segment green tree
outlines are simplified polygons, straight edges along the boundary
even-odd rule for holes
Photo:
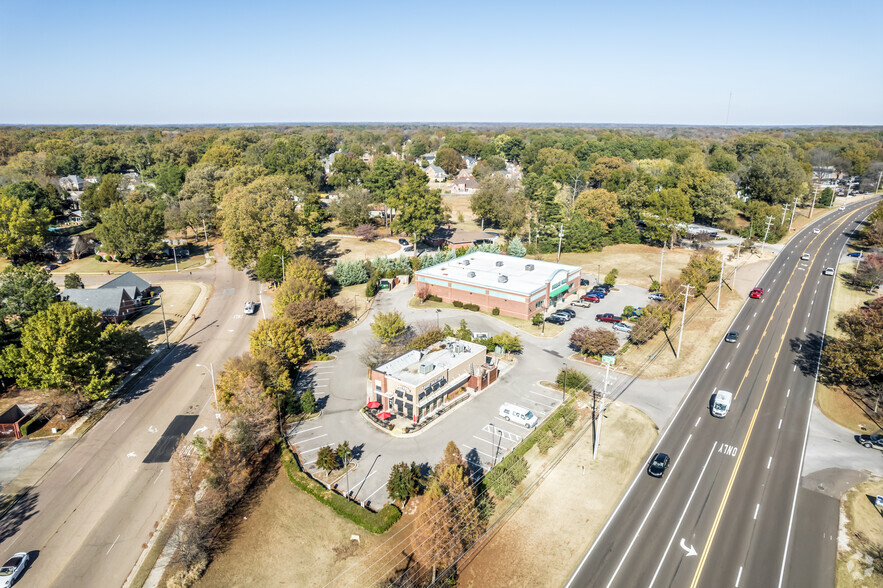
[[[304,414],[312,414],[318,411],[318,405],[312,388],[308,388],[301,394],[300,401],[300,408]]]
[[[507,253],[511,256],[520,257],[524,257],[526,254],[526,249],[522,243],[519,237],[515,236],[512,240],[509,241],[507,248]]]
[[[831,187],[826,187],[821,191],[818,202],[818,205],[822,207],[830,207],[833,202],[834,198],[834,191]]]
[[[375,160],[372,169],[364,174],[363,186],[369,190],[372,195],[384,201],[395,191],[398,181],[402,178],[403,168],[402,162],[393,157],[380,157]]]
[[[428,190],[425,181],[418,178],[411,178],[397,189],[388,199],[389,206],[395,209],[396,213],[392,225],[393,232],[409,234],[413,236],[415,241],[422,237],[431,233],[444,218],[442,210],[440,191],[434,190]]]
[[[378,312],[375,318],[371,325],[371,329],[375,336],[383,343],[389,343],[401,337],[407,331],[407,326],[402,315],[397,311],[393,311],[388,313]]]
[[[254,270],[255,275],[260,281],[281,283],[283,279],[283,263],[292,259],[291,255],[282,247],[277,245],[260,256]]]
[[[508,332],[504,332],[493,337],[493,341],[495,345],[499,345],[508,353],[520,353],[523,349],[523,345],[518,335],[514,335]]]
[[[84,284],[78,274],[74,273],[67,273],[64,278],[64,289],[74,289],[83,288]]]
[[[412,462],[410,466],[405,462],[401,462],[393,465],[387,484],[387,490],[388,496],[394,500],[401,501],[404,505],[411,498],[415,497],[419,493],[421,477],[419,467],[416,463]]]
[[[616,221],[620,213],[620,208],[617,195],[614,193],[604,189],[594,189],[581,192],[574,202],[574,210],[586,219],[590,221],[594,220],[599,222],[604,226],[605,230],[610,228]]]
[[[150,347],[147,341],[141,333],[126,324],[110,324],[105,327],[100,336],[99,343],[106,357],[110,359],[114,370],[119,374],[129,371],[150,355]]]
[[[336,327],[344,321],[347,313],[333,298],[327,298],[316,300],[310,298],[290,303],[285,309],[284,316],[292,320],[298,327],[327,328]]]
[[[556,377],[556,383],[558,387],[563,390],[565,389],[572,392],[577,391],[584,390],[589,393],[592,391],[589,377],[584,373],[578,370],[568,368],[566,369],[560,369]],[[582,327],[576,330],[588,329],[588,327]],[[570,339],[573,341],[573,337]]]
[[[808,175],[798,162],[791,157],[786,151],[775,147],[764,147],[750,162],[745,172],[744,179],[746,189],[750,196],[771,204],[780,204],[793,201],[794,197],[805,194],[808,189]]]
[[[370,278],[363,262],[356,260],[351,261],[338,261],[334,269],[333,275],[335,279],[340,285],[344,287],[352,285],[366,283]]]
[[[33,210],[30,204],[11,195],[0,195],[0,255],[10,257],[26,250],[39,248],[44,244],[52,214],[48,209]]]
[[[837,320],[837,327],[845,335],[826,342],[822,354],[822,362],[827,380],[833,384],[844,384],[853,387],[875,402],[883,392],[883,296],[840,315]]]
[[[700,185],[696,194],[691,197],[691,205],[696,216],[713,223],[727,216],[731,211],[736,195],[736,185],[723,175],[714,175],[706,182]]]
[[[37,182],[30,180],[10,184],[0,188],[0,194],[4,195],[13,196],[19,200],[28,202],[33,210],[44,209],[51,211],[53,215],[58,215],[63,211],[64,205],[64,201],[58,191],[52,186],[42,187]]]
[[[618,269],[614,268],[604,277],[604,284],[611,286],[615,285],[618,274]]]
[[[466,166],[462,159],[460,153],[450,148],[444,147],[437,150],[434,164],[440,167],[449,175],[455,175]]]
[[[363,176],[368,170],[367,164],[363,161],[359,155],[344,153],[337,153],[331,166],[331,174],[328,179],[328,184],[337,189],[341,189],[350,186],[359,184]]]
[[[112,389],[115,378],[108,368],[108,359],[101,344],[101,317],[97,312],[83,308],[69,302],[54,303],[31,317],[22,328],[21,347],[6,346],[0,359],[0,369],[5,374],[14,378],[20,386],[46,390],[56,389],[62,392],[76,394],[80,400],[93,400],[107,396]]]
[[[330,446],[324,446],[319,449],[316,464],[319,468],[330,472],[338,468],[339,464],[338,456]]]
[[[645,200],[645,213],[642,218],[645,224],[644,237],[652,241],[673,244],[679,234],[683,234],[686,229],[680,225],[693,221],[693,214],[688,197],[682,190],[665,188],[658,192],[652,192]]]
[[[44,311],[57,301],[59,292],[52,280],[50,274],[35,264],[26,264],[22,266],[7,266],[0,274],[0,310],[2,317],[0,324],[3,328],[20,325],[39,312]]]
[[[89,184],[85,189],[80,199],[80,206],[83,212],[85,222],[90,223],[96,222],[103,210],[109,208],[112,204],[122,202],[120,187],[122,176],[115,174],[107,174],[102,177],[100,182]]]
[[[115,203],[101,213],[101,222],[95,232],[105,249],[114,252],[123,258],[139,260],[144,256],[161,250],[164,233],[164,223],[161,208],[149,201],[141,203],[131,201],[123,203]]]
[[[373,199],[367,190],[360,188],[351,188],[338,195],[340,196],[329,205],[329,211],[333,217],[337,219],[343,227],[353,228],[362,225],[371,223],[371,219],[370,212]]]
[[[531,317],[531,322],[534,326],[538,327],[539,326],[543,323],[543,317],[542,313],[537,313]]]
[[[184,183],[187,167],[171,161],[166,161],[157,163],[146,170],[144,174],[145,178],[155,184],[157,191],[161,194],[165,194],[173,197],[177,196]]]

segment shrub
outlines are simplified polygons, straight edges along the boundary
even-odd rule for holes
[[[556,444],[556,440],[550,432],[547,430],[540,435],[537,445],[539,451],[541,455],[546,455],[551,448]]]
[[[575,423],[578,417],[577,411],[571,405],[567,405],[562,407],[560,411],[561,418],[565,425],[569,428]]]
[[[626,317],[630,317],[634,314],[635,310],[635,308],[634,307],[629,305],[624,307],[622,313],[622,315]]]
[[[427,295],[425,299],[429,301],[436,302],[442,302],[442,298],[438,296],[430,294],[428,295]]]
[[[311,414],[316,412],[318,405],[312,389],[308,387],[302,394],[300,398],[300,406],[302,413]]]
[[[376,534],[381,534],[388,530],[401,516],[401,511],[393,505],[389,504],[376,513],[362,507],[358,504],[335,492],[327,489],[302,471],[294,456],[288,448],[283,446],[281,460],[290,482],[300,489],[308,493],[324,504],[332,508],[337,514],[346,518],[369,531]]]
[[[103,260],[105,259],[101,256],[96,254],[95,257],[94,255],[96,261],[101,262],[105,261]]]
[[[606,275],[604,279],[604,283],[611,286],[615,285],[616,280],[618,276],[618,271],[615,267]]]
[[[562,415],[562,418],[558,418],[553,421],[550,425],[549,430],[555,439],[558,440],[562,438],[567,429],[567,427],[564,421]]]
[[[366,286],[365,294],[367,298],[372,298],[377,294],[379,287],[379,278],[375,273],[368,282]]]
[[[475,304],[470,303],[466,304],[461,305],[465,310],[474,311],[479,311],[480,307]]]
[[[492,313],[493,316],[499,316],[500,314],[500,310],[498,307],[494,307],[496,308],[493,308]]]
[[[336,281],[342,286],[347,286],[369,282],[369,275],[363,263],[359,261],[339,261],[335,266],[333,274]]]
[[[462,302],[458,300],[454,300],[453,302],[453,306],[457,308],[463,308],[463,306],[464,306]]]
[[[585,388],[587,392],[591,392],[592,388],[591,387],[589,378],[587,375],[580,371],[572,369],[561,369],[556,378],[557,387],[563,390],[566,377],[567,390],[572,392],[577,390],[581,390]]]
[[[527,475],[529,471],[529,465],[522,455],[510,454],[500,462],[484,477],[484,481],[487,486],[492,489],[498,498],[502,499],[512,492],[515,488]]]
[[[531,317],[531,322],[534,326],[538,326],[541,325],[544,319],[542,313],[537,313]]]
[[[659,290],[661,286],[660,282],[654,279],[651,283],[649,290],[652,292],[655,292]]]

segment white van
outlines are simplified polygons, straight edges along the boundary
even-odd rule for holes
[[[723,418],[727,415],[731,405],[732,399],[732,395],[729,391],[721,390],[714,394],[711,412],[713,416]]]
[[[500,408],[499,415],[508,421],[512,421],[528,428],[534,427],[538,422],[537,416],[527,409],[510,403],[503,403]]]

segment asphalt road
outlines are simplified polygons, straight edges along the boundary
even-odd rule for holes
[[[792,239],[756,285],[766,290],[761,300],[749,299],[732,324],[741,334],[737,344],[720,343],[654,450],[670,454],[673,460],[662,480],[640,472],[572,576],[568,586],[744,586],[789,586],[804,582],[808,575],[793,570],[814,571],[812,585],[832,586],[836,523],[828,517],[805,518],[812,505],[803,506],[795,514],[821,340],[834,278],[822,274],[825,267],[835,266],[857,222],[871,212],[877,201],[864,202],[818,220]],[[733,392],[733,404],[725,420],[712,417],[709,411],[712,393],[721,389]],[[815,544],[803,546],[796,555],[809,561],[790,561],[796,534],[819,537]],[[804,252],[812,256],[807,262],[799,259]]]
[[[214,365],[216,376],[227,358],[248,349],[248,334],[261,315],[243,316],[242,307],[247,298],[258,298],[258,285],[241,272],[233,271],[222,256],[217,264],[198,272],[198,279],[214,286],[214,294],[189,334],[101,421],[85,434],[25,497],[4,517],[0,539],[0,558],[17,551],[36,551],[36,558],[17,586],[121,586],[168,506],[170,491],[170,456],[181,434],[190,439],[198,432],[206,437],[217,426],[212,403],[212,385],[210,371],[195,364]],[[159,275],[151,275],[150,280],[160,281]]]

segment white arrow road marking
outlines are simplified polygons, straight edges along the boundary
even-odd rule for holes
[[[697,555],[696,551],[691,544],[689,547],[685,543],[684,537],[680,539],[680,547],[687,552],[685,557],[688,557]]]
[[[203,426],[198,429],[194,431],[194,434],[198,434],[208,429],[208,427],[207,426]]]
[[[136,453],[135,452],[131,452],[127,454],[127,457],[131,458],[132,457],[136,457]]]
[[[150,427],[149,425],[148,431],[151,433],[155,433],[159,430],[157,428],[151,425]]]

